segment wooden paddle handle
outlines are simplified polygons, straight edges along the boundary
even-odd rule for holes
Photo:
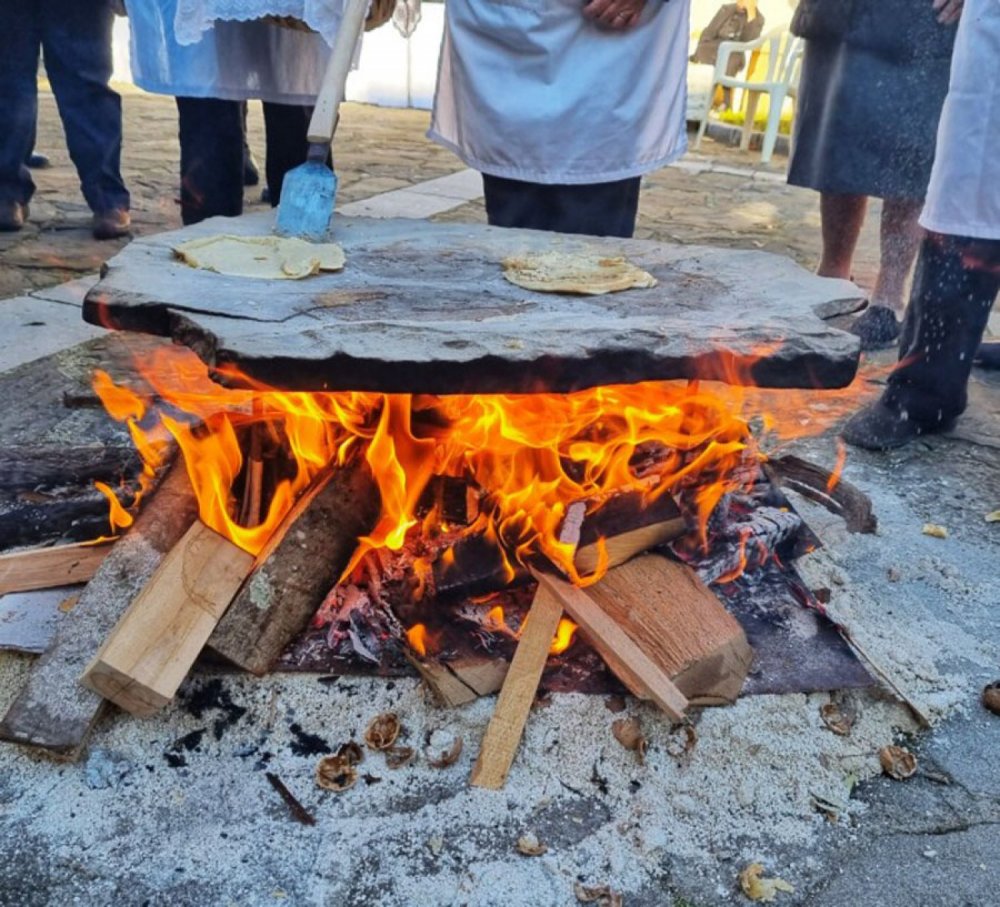
[[[339,106],[344,98],[347,77],[367,12],[369,0],[345,0],[343,15],[337,31],[331,56],[328,62],[309,127],[307,138],[309,143],[322,143],[329,144],[332,140],[336,125]]]

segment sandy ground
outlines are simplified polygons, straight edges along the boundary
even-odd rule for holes
[[[525,741],[504,792],[473,790],[466,782],[493,700],[446,712],[427,704],[416,682],[283,675],[259,679],[230,675],[192,677],[173,706],[148,720],[112,713],[97,725],[86,760],[65,765],[9,745],[0,748],[0,905],[95,905],[573,905],[575,883],[612,886],[628,905],[676,906],[745,903],[736,881],[739,870],[754,859],[795,887],[775,903],[822,905],[974,905],[994,903],[1000,879],[995,848],[1000,818],[1000,720],[980,708],[978,690],[1000,674],[1000,524],[986,524],[984,514],[1000,507],[1000,380],[977,374],[971,410],[954,438],[933,438],[891,455],[850,452],[845,475],[872,496],[880,525],[878,535],[849,535],[837,519],[807,503],[802,510],[827,546],[804,566],[810,579],[833,590],[831,606],[900,686],[935,720],[934,730],[918,733],[908,710],[879,689],[849,695],[860,717],[849,737],[835,736],[819,720],[827,695],[754,697],[694,715],[698,745],[684,753],[683,738],[653,710],[629,701],[651,744],[644,766],[614,740],[604,697],[556,696],[532,713]],[[818,249],[815,197],[757,174],[743,157],[729,172],[669,169],[650,176],[643,199],[641,236],[778,250],[811,267]],[[373,195],[462,168],[422,140],[422,114],[352,108],[344,123],[359,135],[376,122],[379,140],[341,157],[359,193]],[[65,213],[50,199],[55,213],[18,239],[4,238],[3,284],[14,294],[93,268],[90,259],[113,251],[84,238],[80,211]],[[380,754],[367,754],[355,787],[340,794],[319,790],[312,777],[323,750],[360,737],[372,716],[387,708],[399,713],[417,760],[392,770]],[[131,135],[161,136],[155,149],[126,151],[128,173],[145,174],[149,230],[171,227],[171,107],[161,100],[126,97]],[[876,750],[895,740],[916,750],[922,771],[905,783],[880,777]],[[0,653],[0,709],[15,695],[32,659]],[[264,773],[276,773],[318,820],[311,828],[295,823]],[[819,463],[834,462],[834,427],[790,448]],[[465,745],[455,764],[434,769],[428,759],[460,735]],[[549,847],[541,857],[519,855],[516,840],[528,831]],[[47,104],[41,130],[47,149],[59,155],[58,128]],[[73,173],[58,163],[47,193],[65,199]],[[859,259],[859,280],[874,267],[871,223]],[[474,200],[439,216],[479,218],[482,207]],[[921,534],[925,521],[948,527],[946,540]],[[0,303],[2,324],[24,310]],[[59,267],[43,269],[45,249],[56,251]],[[79,314],[67,303],[55,313],[69,322]],[[731,162],[731,152],[716,148],[714,161]]]

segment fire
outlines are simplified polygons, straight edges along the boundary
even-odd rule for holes
[[[407,639],[410,646],[416,653],[422,657],[427,655],[428,647],[427,648],[428,634],[426,626],[422,623],[418,623],[409,628],[406,632]]]
[[[560,654],[568,649],[573,640],[577,627],[573,622],[565,618],[561,618],[552,644],[549,651],[550,655],[556,655]]]

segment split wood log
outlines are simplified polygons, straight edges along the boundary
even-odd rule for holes
[[[551,573],[534,569],[533,573],[541,588],[547,589],[570,615],[611,670],[637,698],[654,701],[668,717],[675,721],[682,721],[689,702],[672,681],[662,666],[657,664],[644,649],[635,643],[586,591]]]
[[[233,663],[258,675],[266,672],[289,643],[305,628],[325,595],[337,581],[356,548],[358,538],[373,530],[381,507],[378,491],[368,466],[359,459],[342,466],[323,471],[300,497],[257,557],[258,564],[207,642],[210,648]]]
[[[716,705],[736,701],[753,661],[753,652],[741,627],[690,567],[658,554],[646,554],[608,572],[600,581],[583,591],[640,648],[661,668],[690,702],[696,705]]]
[[[849,532],[871,534],[877,530],[877,521],[871,500],[866,494],[841,476],[834,482],[830,472],[814,464],[793,455],[788,455],[768,461],[763,468],[774,484],[784,486],[821,505],[831,512],[843,518]]]
[[[84,684],[133,715],[147,717],[169,703],[193,665],[217,623],[253,567],[254,557],[198,520],[170,552],[132,603],[80,678]]]
[[[417,670],[438,703],[446,707],[455,707],[469,703],[480,697],[490,695],[501,688],[509,669],[509,663],[503,657],[483,655],[470,655],[446,662],[427,657],[420,657],[407,649],[407,658]]]
[[[196,518],[198,507],[184,468],[176,466],[147,501],[132,527],[114,546],[72,610],[62,620],[52,647],[34,663],[26,684],[0,723],[0,739],[40,747],[53,755],[76,759],[105,699],[79,683],[80,674],[130,602],[138,594],[164,558]]]
[[[22,592],[88,582],[96,572],[111,549],[110,543],[96,544],[79,544],[49,547],[0,555],[0,595],[15,592]]]
[[[526,619],[521,635],[470,777],[471,785],[497,790],[503,787],[518,747],[563,610],[560,599],[547,587],[539,585]]]

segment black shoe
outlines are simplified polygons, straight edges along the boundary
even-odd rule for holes
[[[119,238],[130,235],[130,214],[126,209],[118,208],[109,211],[93,214],[92,233],[95,239],[104,240]]]
[[[244,186],[250,187],[258,185],[260,180],[260,175],[258,166],[253,154],[250,150],[244,153],[243,178],[243,182]]]
[[[22,229],[29,216],[29,210],[28,205],[13,201],[0,201],[0,232],[15,232]]]
[[[899,337],[901,330],[901,326],[894,312],[888,306],[870,305],[853,323],[848,330],[861,339],[861,349],[867,351],[889,347],[895,343]]]
[[[29,156],[27,162],[27,166],[32,169],[48,169],[51,165],[50,159],[46,155],[33,151]]]
[[[853,446],[871,450],[887,450],[899,448],[922,435],[945,431],[954,426],[955,418],[933,426],[922,425],[909,419],[907,414],[898,412],[880,400],[856,412],[844,426],[840,434],[845,441]]]
[[[980,343],[973,362],[980,367],[986,369],[996,369],[1000,370],[1000,341],[984,341]]]
[[[260,199],[261,203],[269,204],[271,199],[269,187],[265,186],[261,192]]]

